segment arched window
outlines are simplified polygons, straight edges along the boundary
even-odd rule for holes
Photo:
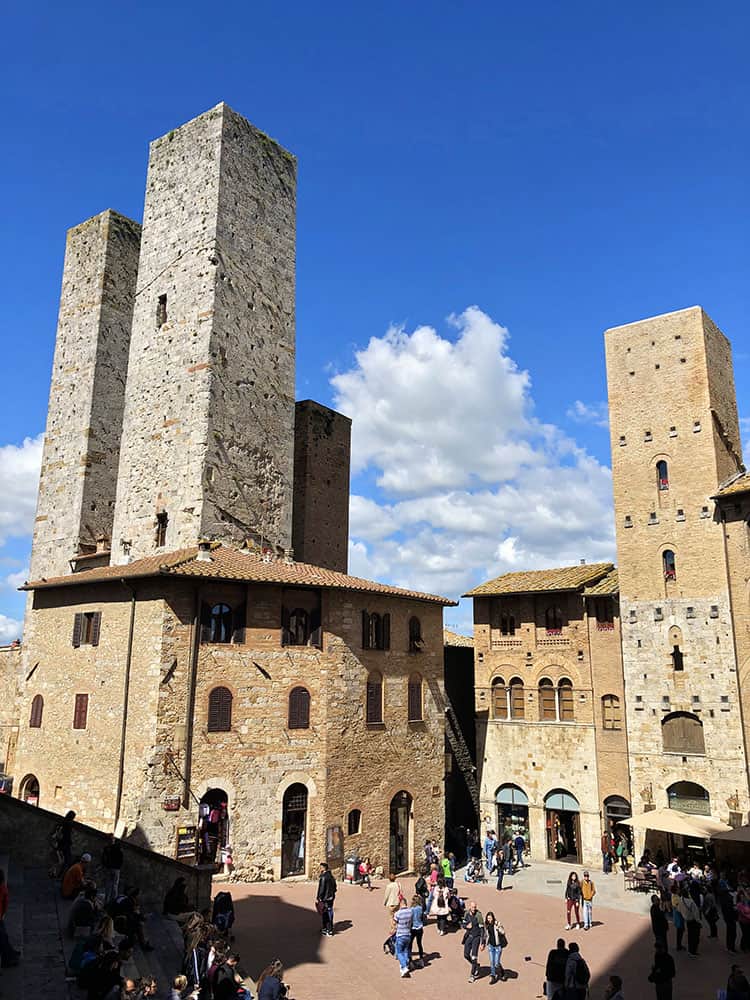
[[[361,810],[357,809],[353,809],[348,813],[347,820],[347,834],[350,836],[358,835],[361,831]]]
[[[607,730],[618,730],[622,728],[622,721],[620,704],[620,700],[618,696],[611,694],[607,694],[602,697],[602,720],[603,728]]]
[[[209,632],[207,641],[213,643],[230,643],[232,635],[232,610],[229,605],[222,603],[214,604],[210,609],[209,622],[208,621]]]
[[[362,649],[385,650],[390,649],[390,614],[370,613],[363,609],[362,614]]]
[[[210,691],[208,702],[208,709],[207,728],[208,732],[225,732],[231,730],[232,705],[233,698],[230,690],[225,687],[216,687]]]
[[[310,695],[308,690],[302,686],[298,686],[293,688],[289,695],[288,714],[288,729],[308,729],[310,726]]]
[[[676,712],[666,715],[662,720],[663,751],[672,753],[705,755],[705,745],[702,721],[694,714],[683,712]]]
[[[560,721],[566,722],[570,722],[574,721],[574,705],[573,688],[571,680],[563,677],[558,684],[558,717]]]
[[[511,679],[510,684],[510,715],[512,719],[523,719],[525,714],[524,695],[524,687],[523,682],[520,678],[516,677]]]
[[[417,653],[421,652],[423,645],[423,641],[421,631],[421,623],[419,617],[413,616],[409,619],[408,631],[409,643],[409,653]]]
[[[551,607],[546,609],[545,618],[546,632],[553,635],[562,633],[563,623],[563,616],[560,607]]]
[[[553,683],[549,678],[544,678],[540,680],[538,687],[539,701],[539,716],[541,721],[557,721],[555,690]]]
[[[383,682],[382,675],[377,671],[372,671],[368,676],[366,687],[366,722],[369,724],[382,724],[383,720]]]
[[[29,726],[31,728],[41,728],[43,715],[43,698],[39,693],[32,698]]]
[[[711,813],[709,792],[704,787],[693,782],[681,781],[667,787],[668,806],[673,809],[682,810],[691,814],[707,815]]]
[[[495,719],[500,719],[504,720],[508,718],[508,693],[506,689],[505,680],[501,677],[497,677],[492,680],[492,717]]]
[[[669,489],[668,463],[664,460],[659,460],[656,464],[656,472],[657,486],[660,491],[665,491]]]
[[[674,551],[670,549],[665,549],[662,554],[663,570],[665,580],[669,580],[674,581],[676,578],[676,564]]]
[[[414,672],[409,679],[408,686],[408,722],[423,722],[423,682],[420,674]]]

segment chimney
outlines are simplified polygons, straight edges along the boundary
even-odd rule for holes
[[[586,564],[586,560],[585,558],[581,558],[580,561],[580,565],[584,565]]]
[[[210,553],[211,549],[211,541],[204,539],[198,540],[198,552],[196,558],[197,561],[208,562],[212,562]]]

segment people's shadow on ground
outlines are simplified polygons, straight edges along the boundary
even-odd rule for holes
[[[348,920],[334,921],[334,934],[342,933],[352,928],[353,924],[352,921],[347,919]]]
[[[514,980],[519,978],[519,973],[516,971],[503,966],[504,972],[504,978],[506,981],[510,980]]]
[[[249,967],[250,973],[255,980],[262,969],[277,957],[282,959],[286,973],[300,965],[322,963],[320,951],[323,938],[320,917],[312,907],[300,907],[284,901],[279,897],[262,895],[242,898],[234,900],[235,917],[234,930],[236,951],[250,959],[241,964]],[[349,929],[353,923],[348,920],[335,921],[335,930]],[[285,941],[294,941],[294,948],[281,947]],[[283,940],[280,932],[283,928]]]

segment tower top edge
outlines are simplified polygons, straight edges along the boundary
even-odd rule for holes
[[[109,208],[71,227],[67,231],[68,238],[73,236],[91,226],[98,225],[104,222],[113,222],[117,224],[125,224],[129,227],[136,227],[139,231],[141,228],[141,223],[113,209]]]
[[[605,335],[621,330],[647,324],[670,317],[698,313],[702,315],[707,315],[701,305],[695,305],[689,307],[643,318],[639,320],[621,324],[608,328],[604,331]]]
[[[206,121],[219,118],[223,120],[234,119],[242,123],[253,132],[275,146],[282,155],[296,162],[296,156],[287,149],[277,140],[270,136],[244,116],[222,101],[200,114],[192,118],[153,140],[150,144],[151,149],[157,148],[163,143],[173,141],[174,137],[184,129],[191,128]]]

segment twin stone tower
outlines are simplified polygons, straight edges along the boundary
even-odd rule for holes
[[[201,538],[246,545],[344,572],[347,567],[350,419],[309,400],[295,404],[295,236],[296,158],[224,104],[220,105],[151,143],[142,227],[109,209],[68,232],[30,575],[30,579],[50,578],[109,560],[115,563],[194,546]]]

